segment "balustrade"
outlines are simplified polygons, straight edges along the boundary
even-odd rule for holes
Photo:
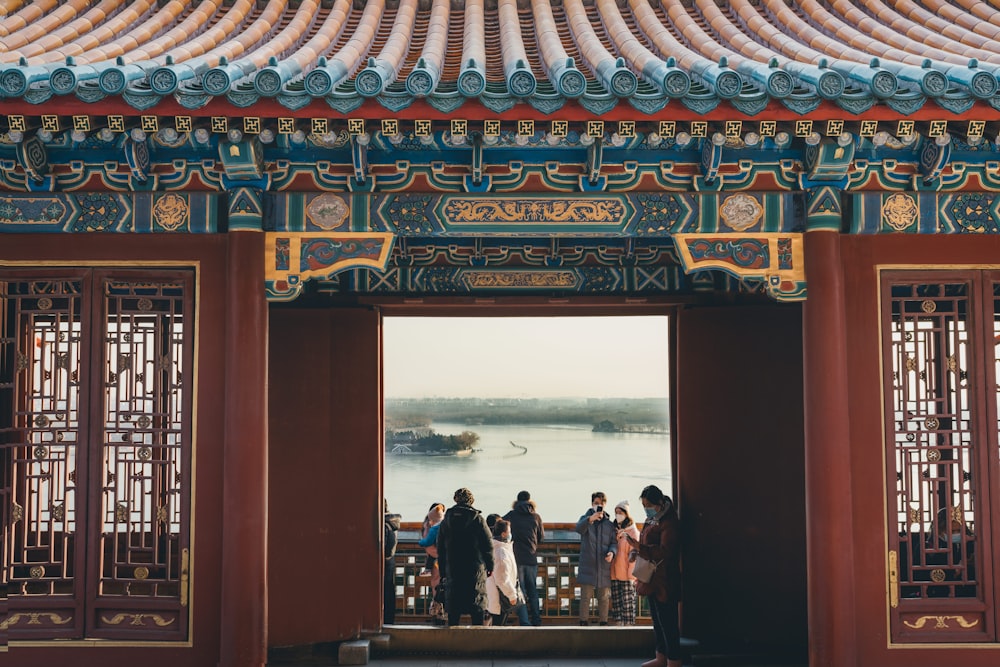
[[[545,524],[546,539],[537,549],[540,607],[543,625],[577,625],[580,591],[576,581],[580,542],[572,524]],[[426,557],[425,550],[418,545],[420,527],[417,523],[405,524],[401,526],[395,558],[396,606],[396,624],[430,624],[428,609],[432,600],[431,575],[421,575]],[[640,595],[636,625],[652,625],[645,599]],[[596,618],[596,602],[592,602],[592,617]]]

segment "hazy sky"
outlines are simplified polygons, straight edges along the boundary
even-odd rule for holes
[[[668,332],[666,316],[631,316],[627,317],[527,317],[509,318],[487,317],[468,318],[446,317],[384,317],[384,388],[386,398],[434,397],[666,397],[668,393]]]

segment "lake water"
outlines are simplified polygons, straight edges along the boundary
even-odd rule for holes
[[[629,500],[633,517],[641,521],[642,513],[639,495],[645,485],[656,484],[669,496],[672,488],[669,454],[669,435],[636,433],[593,433],[590,426],[578,425],[469,425],[436,423],[431,426],[436,432],[448,435],[470,430],[479,434],[478,451],[466,457],[385,454],[385,494],[391,512],[400,513],[406,522],[421,522],[432,502],[443,502],[447,508],[453,505],[454,490],[467,486],[476,498],[475,506],[484,513],[506,514],[520,489],[528,489],[544,522],[575,522],[590,506],[590,494],[595,491],[604,491],[611,506],[622,500]],[[526,453],[510,445],[511,441],[528,449]]]

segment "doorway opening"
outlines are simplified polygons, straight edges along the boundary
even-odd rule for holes
[[[670,317],[665,314],[489,317],[386,315],[382,323],[384,418],[383,490],[390,512],[401,515],[400,539],[391,579],[385,579],[395,603],[395,625],[432,623],[433,588],[425,551],[417,542],[425,532],[423,522],[433,504],[452,507],[456,489],[469,488],[482,515],[509,513],[520,491],[527,491],[545,527],[545,540],[537,547],[539,610],[544,625],[576,625],[580,616],[580,588],[576,580],[580,545],[575,523],[591,506],[591,494],[600,491],[606,495],[609,513],[624,500],[636,521],[641,524],[640,490],[652,483],[673,496],[674,455],[671,440]],[[636,623],[649,624],[648,612],[640,602]],[[592,613],[596,625],[599,614],[595,603]]]

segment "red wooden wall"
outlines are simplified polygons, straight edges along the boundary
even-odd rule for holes
[[[270,312],[269,603],[269,644],[274,647],[318,643],[350,638],[363,629],[377,629],[381,623],[381,413],[379,315],[370,309],[303,310],[274,307]]]
[[[804,656],[806,643],[806,586],[802,379],[802,311],[798,305],[765,305],[752,307],[691,308],[678,313],[675,405],[677,426],[674,441],[678,462],[679,507],[683,523],[683,635],[699,641],[704,649],[748,653],[762,650]]]

